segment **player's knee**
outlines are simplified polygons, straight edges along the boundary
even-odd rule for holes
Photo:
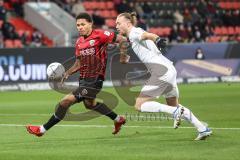
[[[92,110],[95,106],[94,107],[93,103],[86,100],[83,101],[83,102],[86,109]]]
[[[72,105],[77,102],[76,98],[72,95],[67,95],[60,101],[60,105],[63,107],[67,108],[71,106]]]
[[[61,101],[60,104],[61,106],[67,108],[71,106],[74,102],[70,101],[72,100],[65,99]]]
[[[137,111],[141,111],[141,103],[137,103],[136,101],[134,108],[135,107],[136,112]]]
[[[85,105],[85,108],[91,110],[95,107],[91,105]]]

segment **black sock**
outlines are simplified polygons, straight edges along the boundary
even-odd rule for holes
[[[56,115],[52,115],[50,119],[48,120],[49,121],[42,126],[47,130],[48,130],[59,122],[62,121],[56,117],[54,116]]]
[[[52,117],[48,120],[49,121],[42,126],[47,130],[48,130],[55,125],[61,121],[64,117],[68,109],[69,108],[64,107],[59,104],[56,106],[56,109],[55,114],[51,116]]]
[[[117,116],[117,114],[110,109],[103,103],[97,103],[97,105],[91,110],[93,110],[103,115],[105,115],[109,117],[110,119],[115,120]]]

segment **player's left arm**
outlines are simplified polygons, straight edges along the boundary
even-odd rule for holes
[[[151,41],[155,42],[156,46],[160,49],[165,49],[167,44],[166,39],[161,38],[157,35],[152,33],[146,32],[144,32],[141,36],[141,40],[153,40]]]

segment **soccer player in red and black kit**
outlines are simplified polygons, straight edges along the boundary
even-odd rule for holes
[[[64,97],[56,107],[56,111],[49,120],[48,122],[41,126],[34,126],[30,125],[26,126],[28,132],[37,136],[41,136],[48,130],[59,122],[64,118],[69,107],[76,103],[83,101],[84,104],[87,109],[90,109],[108,117],[114,121],[114,129],[112,134],[116,134],[120,131],[121,127],[126,121],[124,117],[116,114],[103,103],[98,102],[97,103],[95,99],[102,87],[105,75],[107,59],[106,46],[107,48],[108,43],[122,42],[127,40],[123,37],[112,32],[101,30],[93,29],[93,21],[90,15],[86,13],[80,13],[76,18],[76,23],[80,36],[76,42],[76,49],[75,54],[76,58],[75,62],[71,68],[66,71],[63,77],[62,82],[75,72],[80,71],[79,86],[76,90],[69,94]],[[123,53],[124,48],[120,48],[120,62],[128,61],[129,57]]]

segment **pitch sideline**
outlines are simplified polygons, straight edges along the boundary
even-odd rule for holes
[[[112,127],[112,125],[55,125],[58,127],[73,127],[90,128],[105,128]],[[137,125],[131,126],[126,126],[128,125],[124,126],[124,128],[147,128],[164,129],[173,129],[173,127],[171,126],[135,126]],[[1,127],[23,127],[27,125],[24,124],[0,124]],[[216,130],[240,130],[240,128],[224,128],[214,127],[210,127],[211,129]],[[195,127],[180,127],[183,129],[192,129]]]

